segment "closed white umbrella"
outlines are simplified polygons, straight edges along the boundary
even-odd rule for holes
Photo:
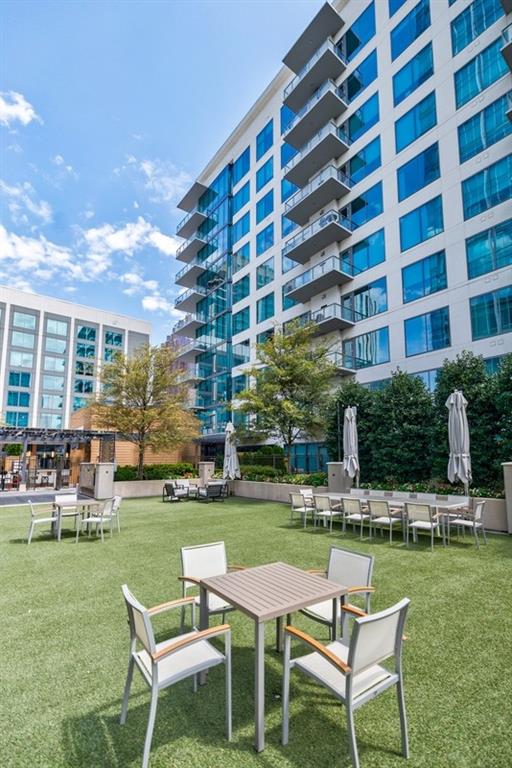
[[[225,429],[225,449],[224,454],[223,477],[224,479],[229,480],[239,479],[241,476],[238,456],[234,438],[234,427],[232,422],[228,422]]]
[[[471,469],[470,444],[469,429],[466,411],[467,401],[461,391],[455,390],[448,398],[446,402],[448,412],[449,459],[447,473],[448,478],[453,484],[458,478],[464,485],[467,495],[472,476]]]
[[[344,414],[343,437],[343,451],[344,453],[343,466],[346,473],[349,477],[353,478],[357,476],[356,485],[358,484],[359,469],[358,446],[358,441],[356,417],[357,412],[355,407],[348,406],[345,410]]]

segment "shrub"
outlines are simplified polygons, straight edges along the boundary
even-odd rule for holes
[[[23,452],[23,446],[20,444],[6,444],[3,449],[7,456],[20,456]]]
[[[442,495],[465,495],[464,487],[460,484],[454,485],[434,479],[428,481],[412,483],[399,483],[389,478],[389,479],[374,483],[361,483],[359,488],[373,490],[396,491],[412,493],[428,493]],[[505,497],[504,490],[498,486],[493,487],[473,487],[468,490],[471,497],[492,498],[500,499]]]
[[[264,466],[241,466],[242,480],[263,481],[278,483],[285,483],[297,485],[304,485],[316,487],[327,485],[327,473],[323,472],[319,472],[307,474],[284,474],[280,472],[272,467]]]
[[[243,465],[240,467],[243,480],[260,481],[265,481],[269,480],[277,482],[281,481],[282,474],[283,473],[273,467],[262,465]]]
[[[184,462],[173,464],[157,464],[144,466],[144,478],[149,480],[170,479],[189,476],[194,474],[194,468],[192,464]],[[117,468],[114,479],[116,481],[128,481],[137,479],[137,469],[135,466],[127,465]]]

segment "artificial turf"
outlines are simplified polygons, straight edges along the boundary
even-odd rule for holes
[[[182,503],[170,506],[157,499],[126,500],[121,507],[122,532],[104,542],[83,538],[76,546],[71,531],[60,544],[37,531],[29,548],[25,541],[29,518],[25,507],[1,509],[0,569],[2,626],[0,632],[0,765],[4,768],[132,768],[140,765],[149,704],[148,690],[135,672],[127,724],[119,726],[119,713],[128,657],[128,630],[120,586],[126,582],[140,601],[149,606],[180,596],[180,546],[224,539],[230,562],[254,565],[280,560],[305,568],[325,566],[331,543],[375,555],[373,612],[408,596],[411,600],[404,652],[405,683],[410,735],[410,767],[506,768],[512,765],[512,588],[512,538],[490,535],[488,546],[476,551],[470,537],[431,553],[427,539],[406,550],[400,542],[390,547],[385,537],[363,542],[353,535],[291,525],[287,505],[233,498],[222,504]],[[181,682],[160,695],[150,763],[151,768],[337,767],[349,765],[344,710],[327,692],[297,674],[292,677],[290,743],[286,748],[280,745],[281,658],[274,651],[274,623],[266,628],[266,750],[258,756],[253,750],[253,622],[236,611],[228,616],[233,632],[233,741],[224,739],[223,667],[212,669],[207,684],[194,696],[190,680]],[[394,691],[388,691],[356,713],[356,730],[362,768],[407,765],[399,753],[399,722]],[[179,612],[154,618],[159,641],[178,629]],[[326,642],[326,629],[298,614],[293,622]]]

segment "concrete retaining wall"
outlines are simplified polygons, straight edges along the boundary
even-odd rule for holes
[[[289,503],[290,499],[289,493],[293,492],[297,493],[300,488],[311,488],[311,486],[298,486],[294,484],[288,484],[274,483],[262,481],[254,481],[236,480],[233,484],[233,492],[235,496],[270,501]],[[311,490],[318,493],[327,493],[327,487],[319,487]]]

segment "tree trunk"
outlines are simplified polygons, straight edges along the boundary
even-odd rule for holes
[[[138,444],[138,455],[137,478],[139,480],[144,480],[144,462],[145,446],[143,442]]]

